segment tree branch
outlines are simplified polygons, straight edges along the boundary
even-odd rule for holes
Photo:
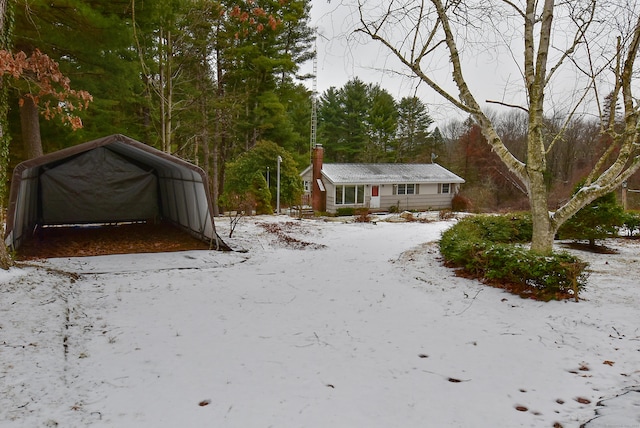
[[[522,18],[526,18],[525,12],[523,11],[516,5],[512,2],[508,0],[502,0],[503,2],[504,3],[512,7]]]
[[[364,22],[361,23],[366,27],[354,30],[357,32],[361,32],[366,34],[374,40],[378,41],[390,50],[402,63],[413,71],[419,78],[440,95],[460,109],[470,114],[474,111],[454,97],[434,81],[427,76],[420,68],[419,64],[413,63],[409,61],[393,46],[385,39],[375,33],[371,32]]]
[[[568,49],[564,51],[561,57],[551,69],[548,73],[545,82],[545,86],[547,85],[552,77],[556,72],[562,65],[566,59],[572,55],[577,47],[581,42],[584,37],[587,30],[593,21],[595,12],[595,8],[596,4],[595,0],[591,0],[591,7],[589,13],[589,18],[582,25],[578,25],[578,28],[574,37],[572,44]],[[573,21],[575,22],[575,18]]]
[[[485,102],[489,103],[496,104],[508,107],[513,108],[519,109],[527,113],[529,113],[529,111],[527,108],[517,105],[507,103],[499,101],[491,100],[485,100]]]
[[[478,121],[484,135],[494,151],[511,171],[522,181],[527,184],[525,164],[516,158],[506,147],[497,133],[491,121],[483,112],[471,92],[464,78],[458,50],[456,45],[455,38],[451,29],[445,8],[443,6],[441,0],[432,0],[441,22],[450,56],[450,60],[453,66],[452,76],[460,92],[460,98],[464,105],[469,107],[465,110],[472,114],[474,118]]]

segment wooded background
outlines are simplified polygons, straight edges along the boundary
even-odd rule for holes
[[[310,25],[311,0],[260,0],[234,1],[182,0],[89,2],[78,0],[17,0],[8,14],[13,25],[11,51],[30,55],[37,50],[54,60],[75,90],[86,91],[93,97],[86,109],[72,112],[82,118],[83,128],[74,131],[68,122],[44,119],[43,99],[31,113],[26,107],[34,88],[28,80],[7,80],[8,96],[9,169],[32,155],[33,138],[28,133],[39,133],[43,154],[113,133],[122,133],[201,166],[209,173],[216,206],[224,187],[226,166],[261,141],[272,141],[288,152],[300,171],[309,165],[313,76],[300,74],[302,65],[313,60],[315,31]],[[326,148],[326,162],[438,162],[466,180],[462,193],[477,212],[529,208],[523,184],[500,162],[471,118],[435,124],[429,113],[430,106],[411,94],[397,100],[380,85],[367,83],[355,77],[341,88],[332,87],[317,97],[318,121],[316,141]],[[597,122],[580,117],[570,121],[562,143],[553,145],[549,165],[550,210],[570,196],[576,183],[587,174],[608,145]],[[520,159],[526,158],[527,114],[514,110],[493,114],[496,129],[507,147]],[[545,133],[552,137],[565,125],[566,118],[557,113],[544,119]],[[637,173],[629,182],[629,189],[640,189]],[[628,199],[630,209],[640,206],[633,192]]]

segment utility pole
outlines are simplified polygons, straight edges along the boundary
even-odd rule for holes
[[[276,209],[278,216],[280,213],[280,165],[282,161],[282,160],[281,156],[278,156],[277,159],[277,211]]]

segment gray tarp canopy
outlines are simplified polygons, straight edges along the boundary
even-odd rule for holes
[[[208,186],[207,176],[201,168],[125,136],[116,134],[68,148],[20,163],[14,170],[11,185],[5,242],[13,248],[18,248],[25,238],[29,237],[37,226],[68,224],[105,223],[162,219],[170,221],[196,237],[212,244],[215,249],[229,249],[216,233],[212,215],[213,211]]]

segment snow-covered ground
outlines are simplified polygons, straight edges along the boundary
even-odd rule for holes
[[[579,254],[591,263],[590,282],[580,301],[542,302],[526,300],[457,276],[441,264],[435,242],[452,222],[402,223],[379,221],[375,224],[298,220],[283,216],[245,218],[228,244],[249,251],[227,253],[205,251],[52,259],[0,273],[0,427],[431,427],[577,427],[589,420],[588,427],[640,427],[640,242],[620,239],[606,243],[619,249],[619,255]],[[221,236],[226,237],[227,218],[216,222]]]

